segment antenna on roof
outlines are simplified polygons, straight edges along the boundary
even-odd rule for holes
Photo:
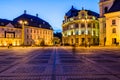
[[[26,12],[28,11],[24,10],[24,14],[28,13]]]

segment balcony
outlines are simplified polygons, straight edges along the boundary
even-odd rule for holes
[[[66,22],[71,22],[77,20],[81,20],[86,18],[84,17],[71,17],[73,18],[69,18],[65,20],[63,20],[63,24],[68,23]],[[91,19],[92,21],[93,17],[94,16],[88,16],[87,19]],[[95,17],[94,19],[96,19]]]

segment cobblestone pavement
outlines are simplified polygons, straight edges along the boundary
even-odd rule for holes
[[[13,48],[9,49],[5,48],[4,49],[0,49],[0,80],[120,80],[120,48],[114,48],[94,47],[88,48],[78,47],[80,48],[72,47],[52,47],[36,48],[32,47],[30,48]]]

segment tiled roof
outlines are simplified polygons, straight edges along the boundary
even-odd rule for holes
[[[27,14],[23,14],[21,15],[13,20],[13,21],[18,23],[20,20],[26,20],[28,22],[28,26],[36,27],[48,29],[54,30],[53,29],[49,23],[43,20],[36,16],[34,16]]]
[[[120,0],[115,0],[111,8],[109,9],[108,13],[113,12],[115,12],[120,11]]]
[[[78,16],[78,12],[82,10],[79,10],[75,9],[72,5],[72,7],[66,14],[67,17],[70,18],[76,16]],[[99,14],[93,11],[89,10],[84,10],[88,12],[88,15],[90,15],[94,16],[98,18],[99,16]]]

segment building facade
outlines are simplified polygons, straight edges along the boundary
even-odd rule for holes
[[[119,4],[120,6],[120,1],[118,0],[100,0],[99,6],[100,4],[100,16],[99,20],[100,28],[100,45],[104,45],[109,46],[119,45],[120,43],[120,26],[119,28],[120,24],[119,25],[120,21],[120,8]]]
[[[65,14],[64,19],[62,26],[62,44],[65,45],[79,45],[77,46],[90,44],[93,45],[98,45],[99,43],[99,23],[98,25],[99,21],[98,20],[99,14],[98,14],[95,12],[88,10],[83,10],[85,9],[79,10],[75,9],[72,5],[72,8]]]
[[[7,20],[3,19],[0,20],[0,46],[9,46],[7,45],[17,46],[24,45],[29,46],[33,46],[48,45],[53,45],[53,29],[48,22],[45,21],[39,18],[38,15],[35,16],[27,14],[25,10],[24,14],[23,14],[16,18],[12,21]]]
[[[17,28],[16,26],[13,26],[12,22],[8,20],[2,19],[0,19],[0,46],[8,46],[8,44],[11,45],[16,46],[20,46],[21,44],[22,39],[21,38],[22,33],[21,32],[21,28]]]

